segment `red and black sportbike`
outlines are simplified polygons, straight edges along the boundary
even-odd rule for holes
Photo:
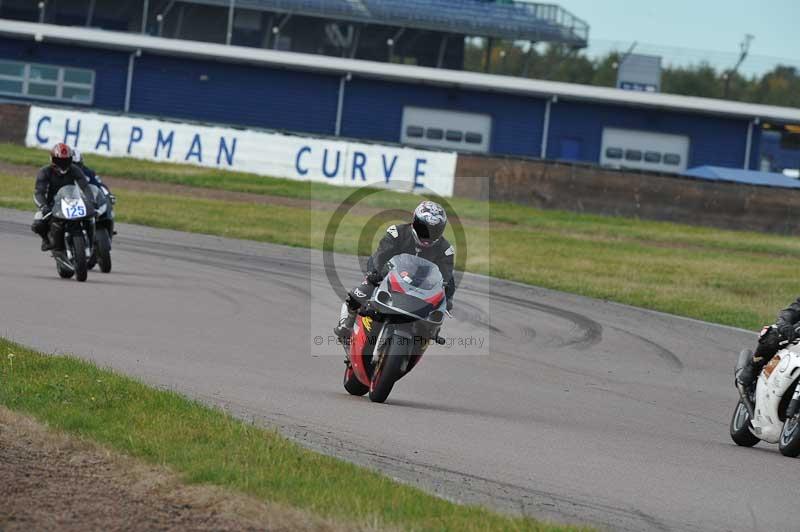
[[[388,262],[388,273],[359,312],[349,342],[344,342],[347,366],[344,377],[344,387],[350,394],[361,396],[369,392],[370,401],[382,403],[386,400],[396,382],[411,371],[419,361],[431,342],[444,344],[446,340],[438,335],[444,319],[447,314],[443,278],[437,266],[428,260],[409,254],[399,254]]]

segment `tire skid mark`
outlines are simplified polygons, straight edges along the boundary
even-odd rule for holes
[[[522,299],[512,296],[496,294],[490,294],[500,302],[505,302],[520,307],[531,309],[563,319],[574,324],[576,328],[580,331],[578,337],[567,339],[563,339],[559,346],[563,348],[570,347],[581,350],[587,349],[601,342],[603,335],[603,326],[598,322],[584,315],[571,311],[550,305]]]
[[[668,365],[675,373],[683,371],[684,365],[678,356],[668,349],[659,344],[640,335],[615,326],[608,326],[613,330],[617,331],[630,336],[651,347],[658,357]]]

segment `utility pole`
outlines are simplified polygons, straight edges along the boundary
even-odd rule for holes
[[[739,68],[747,57],[749,52],[749,48],[754,36],[750,34],[746,34],[743,41],[740,44],[740,55],[738,60],[734,67],[726,72],[724,75],[725,82],[724,89],[724,93],[723,97],[727,99],[729,96],[730,83],[731,79],[737,72]]]

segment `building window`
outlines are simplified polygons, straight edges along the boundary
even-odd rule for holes
[[[465,142],[471,144],[483,144],[483,135],[479,133],[467,132],[465,136]]]
[[[422,138],[424,135],[424,128],[417,126],[408,126],[406,130],[406,136],[414,138]]]
[[[640,150],[634,150],[630,149],[625,151],[625,159],[629,161],[641,161],[642,159],[642,151]]]
[[[671,165],[675,166],[680,165],[681,160],[681,156],[677,154],[671,153],[665,153],[663,159],[664,164]]]
[[[0,60],[0,94],[81,104],[91,104],[93,100],[95,72],[92,70]]]
[[[662,159],[661,153],[653,151],[647,151],[644,156],[644,160],[649,163],[660,164]]]
[[[426,138],[433,140],[440,140],[444,138],[444,133],[442,129],[438,128],[428,128],[426,132]]]
[[[610,147],[606,149],[606,157],[610,159],[622,159],[623,155],[623,149],[614,147]]]
[[[449,141],[454,142],[462,142],[463,138],[463,132],[458,130],[447,130],[445,138]]]

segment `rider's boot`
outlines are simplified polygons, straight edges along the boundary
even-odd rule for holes
[[[44,252],[48,251],[54,248],[50,241],[49,236],[45,235],[40,238],[42,239],[41,246],[41,251]]]
[[[744,387],[745,389],[750,390],[768,360],[762,360],[755,362],[752,357],[748,357],[747,361],[743,368],[736,374],[736,382]]]
[[[357,311],[350,309],[346,303],[343,303],[338,326],[334,328],[334,334],[341,339],[348,339],[351,335],[357,313]]]

